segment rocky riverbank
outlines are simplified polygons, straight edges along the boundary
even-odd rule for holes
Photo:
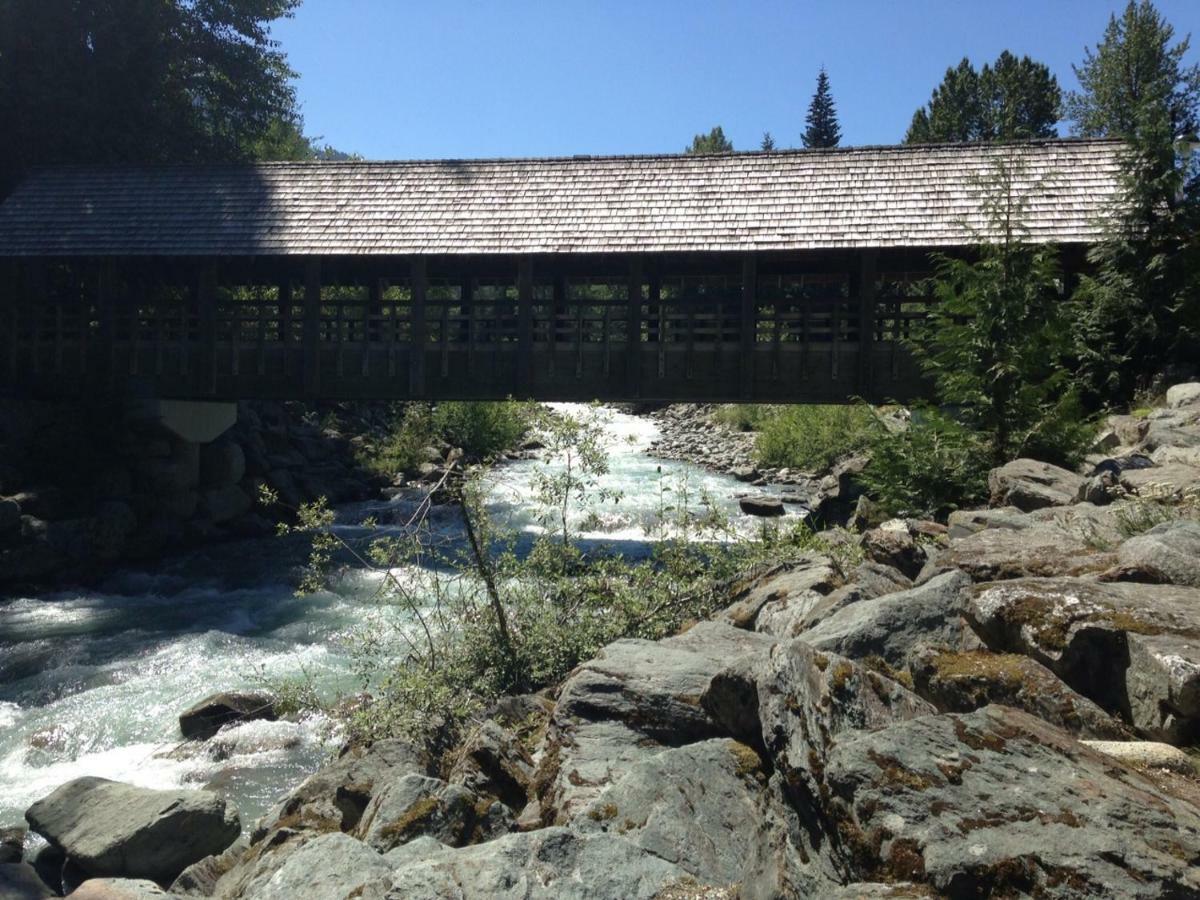
[[[208,792],[144,792],[87,779],[65,786],[29,810],[28,823],[51,842],[47,860],[0,865],[0,883],[41,890],[38,871],[80,898],[168,896],[235,898],[709,898],[986,896],[1149,897],[1200,895],[1200,784],[1194,754],[1200,726],[1200,385],[1181,385],[1148,417],[1114,417],[1101,454],[1080,474],[1020,459],[992,472],[993,507],[953,514],[947,524],[895,519],[863,532],[837,553],[797,555],[731,586],[726,610],[663,641],[617,640],[550,692],[504,699],[446,752],[397,738],[344,750],[235,841],[231,810]]]

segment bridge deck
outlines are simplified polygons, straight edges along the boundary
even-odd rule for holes
[[[929,258],[922,252],[866,251],[782,255],[721,254],[572,257],[309,258],[23,262],[7,283],[17,286],[6,304],[0,378],[8,389],[44,395],[127,393],[186,398],[373,399],[479,399],[504,398],[781,402],[842,402],[854,398],[910,400],[923,394],[924,383],[903,341],[922,325],[929,300],[922,282]]]

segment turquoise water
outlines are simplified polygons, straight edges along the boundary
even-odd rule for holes
[[[331,590],[297,598],[294,591],[307,548],[299,538],[275,538],[218,545],[144,567],[120,571],[93,589],[14,598],[0,606],[0,826],[22,822],[24,809],[65,781],[88,774],[154,787],[211,787],[235,801],[246,826],[311,771],[337,746],[326,721],[250,723],[223,732],[214,743],[180,745],[177,716],[194,702],[218,690],[259,686],[266,680],[306,675],[327,691],[355,691],[347,642],[358,629],[403,625],[400,612],[373,600],[380,575],[351,568]],[[704,472],[685,463],[657,461],[642,452],[658,432],[649,420],[609,412],[604,426],[611,470],[602,484],[623,494],[620,501],[594,505],[585,539],[633,554],[645,552],[645,527],[654,521],[662,502],[676,502],[683,486],[694,505],[706,491],[742,532],[758,526],[738,513],[734,493],[743,487],[728,477]],[[493,471],[489,485],[492,510],[518,532],[537,533],[530,483],[535,462],[515,462]],[[376,516],[384,528],[408,518],[412,503],[401,500],[344,507],[338,515],[348,536],[365,515]],[[454,509],[436,508],[431,521],[453,539],[459,526]]]

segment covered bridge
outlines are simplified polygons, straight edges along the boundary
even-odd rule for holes
[[[1104,141],[1053,140],[1018,144],[913,146],[790,152],[459,161],[266,163],[253,165],[45,168],[30,175],[0,207],[0,388],[43,395],[107,393],[183,398],[503,398],[830,402],[911,398],[923,389],[903,342],[929,303],[920,280],[929,272],[931,251],[967,252],[985,223],[980,184],[1001,160],[1015,168],[1030,239],[1062,245],[1066,271],[1078,268],[1118,188],[1119,145]]]

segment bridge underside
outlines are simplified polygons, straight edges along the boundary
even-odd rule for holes
[[[931,262],[924,250],[829,253],[573,256],[153,258],[19,261],[5,280],[1,377],[8,391],[40,396],[121,395],[206,399],[497,399],[509,396],[553,400],[637,400],[837,403],[859,397],[873,401],[913,400],[927,388],[904,342],[922,327],[930,299],[924,284]]]

